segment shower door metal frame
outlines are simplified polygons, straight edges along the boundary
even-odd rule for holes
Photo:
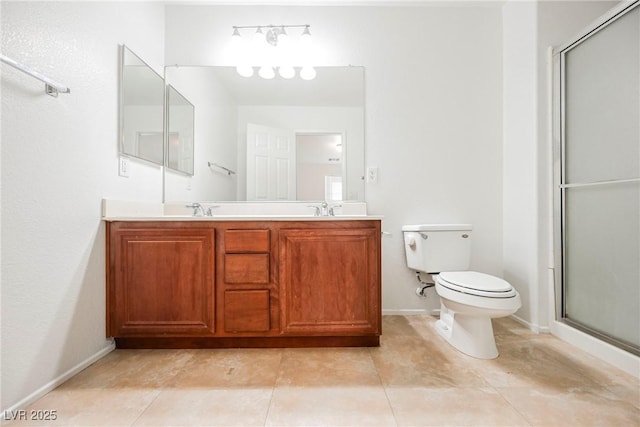
[[[568,52],[640,5],[640,0],[634,0],[621,3],[577,35],[569,42],[552,50],[552,122],[553,166],[553,233],[554,269],[555,320],[570,326],[636,355],[640,355],[639,349],[566,317],[565,302],[565,292],[566,275],[564,266],[566,257],[566,248],[564,234],[566,227],[565,190],[569,188],[605,185],[612,185],[628,182],[640,182],[640,178],[584,183],[566,184],[565,167],[565,126],[566,112],[565,107],[566,93],[565,56]]]

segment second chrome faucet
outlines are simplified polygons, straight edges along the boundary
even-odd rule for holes
[[[334,208],[343,206],[339,204],[330,204],[326,201],[322,201],[319,205],[309,205],[308,207],[314,208],[314,216],[320,217],[321,216],[325,217],[326,216],[335,216]]]
[[[193,216],[196,217],[200,217],[204,216],[211,217],[213,216],[213,209],[215,209],[219,207],[220,206],[210,206],[206,208],[199,203],[196,202],[190,205],[186,205],[186,207],[194,209],[193,210]]]

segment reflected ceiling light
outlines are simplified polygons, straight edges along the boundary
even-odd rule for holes
[[[244,77],[252,77],[254,73],[253,67],[252,67],[248,65],[238,65],[236,68],[237,73],[241,76]]]
[[[278,73],[282,78],[286,79],[290,79],[294,77],[295,77],[295,69],[291,66],[280,66],[278,69]]]
[[[279,69],[278,74],[281,78],[288,79],[295,77],[296,73],[294,65],[308,63],[307,57],[309,53],[308,48],[311,41],[310,25],[287,25],[233,26],[232,41],[238,55],[237,72],[244,77],[251,77],[254,71],[252,67],[259,67],[258,75],[263,78],[270,79],[275,78],[275,68]],[[254,29],[251,49],[247,49],[248,44],[242,43],[241,29]],[[287,30],[293,28],[303,28],[302,32],[298,40],[300,46],[294,47]],[[304,80],[310,80],[316,77],[316,73],[313,67],[307,65],[302,68],[300,75]]]
[[[275,76],[275,72],[272,66],[263,66],[259,68],[258,74],[259,76],[265,79],[273,79]]]
[[[303,66],[300,72],[300,77],[304,80],[313,80],[316,76],[317,74],[314,68],[310,66]]]

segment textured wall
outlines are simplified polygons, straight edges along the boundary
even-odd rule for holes
[[[2,18],[2,53],[33,68],[70,87],[71,93],[54,98],[44,95],[44,84],[2,64],[2,396],[2,410],[11,407],[109,346],[105,338],[105,270],[104,227],[100,220],[102,197],[161,201],[162,182],[159,168],[131,161],[131,178],[118,178],[117,142],[118,130],[118,44],[124,43],[161,72],[164,61],[164,7],[159,3],[112,3],[0,2]]]

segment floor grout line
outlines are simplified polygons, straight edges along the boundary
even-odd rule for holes
[[[158,390],[155,396],[146,406],[140,413],[136,418],[130,425],[130,427],[135,427],[136,424],[141,418],[149,409],[153,403],[157,400],[160,395],[160,394],[166,389],[162,388]]]
[[[269,425],[268,423],[273,403],[273,399],[278,384],[278,380],[282,369],[282,365],[284,357],[285,349],[280,350],[280,360],[278,364],[278,368],[276,376],[275,376],[267,409],[263,425],[266,427]]]

